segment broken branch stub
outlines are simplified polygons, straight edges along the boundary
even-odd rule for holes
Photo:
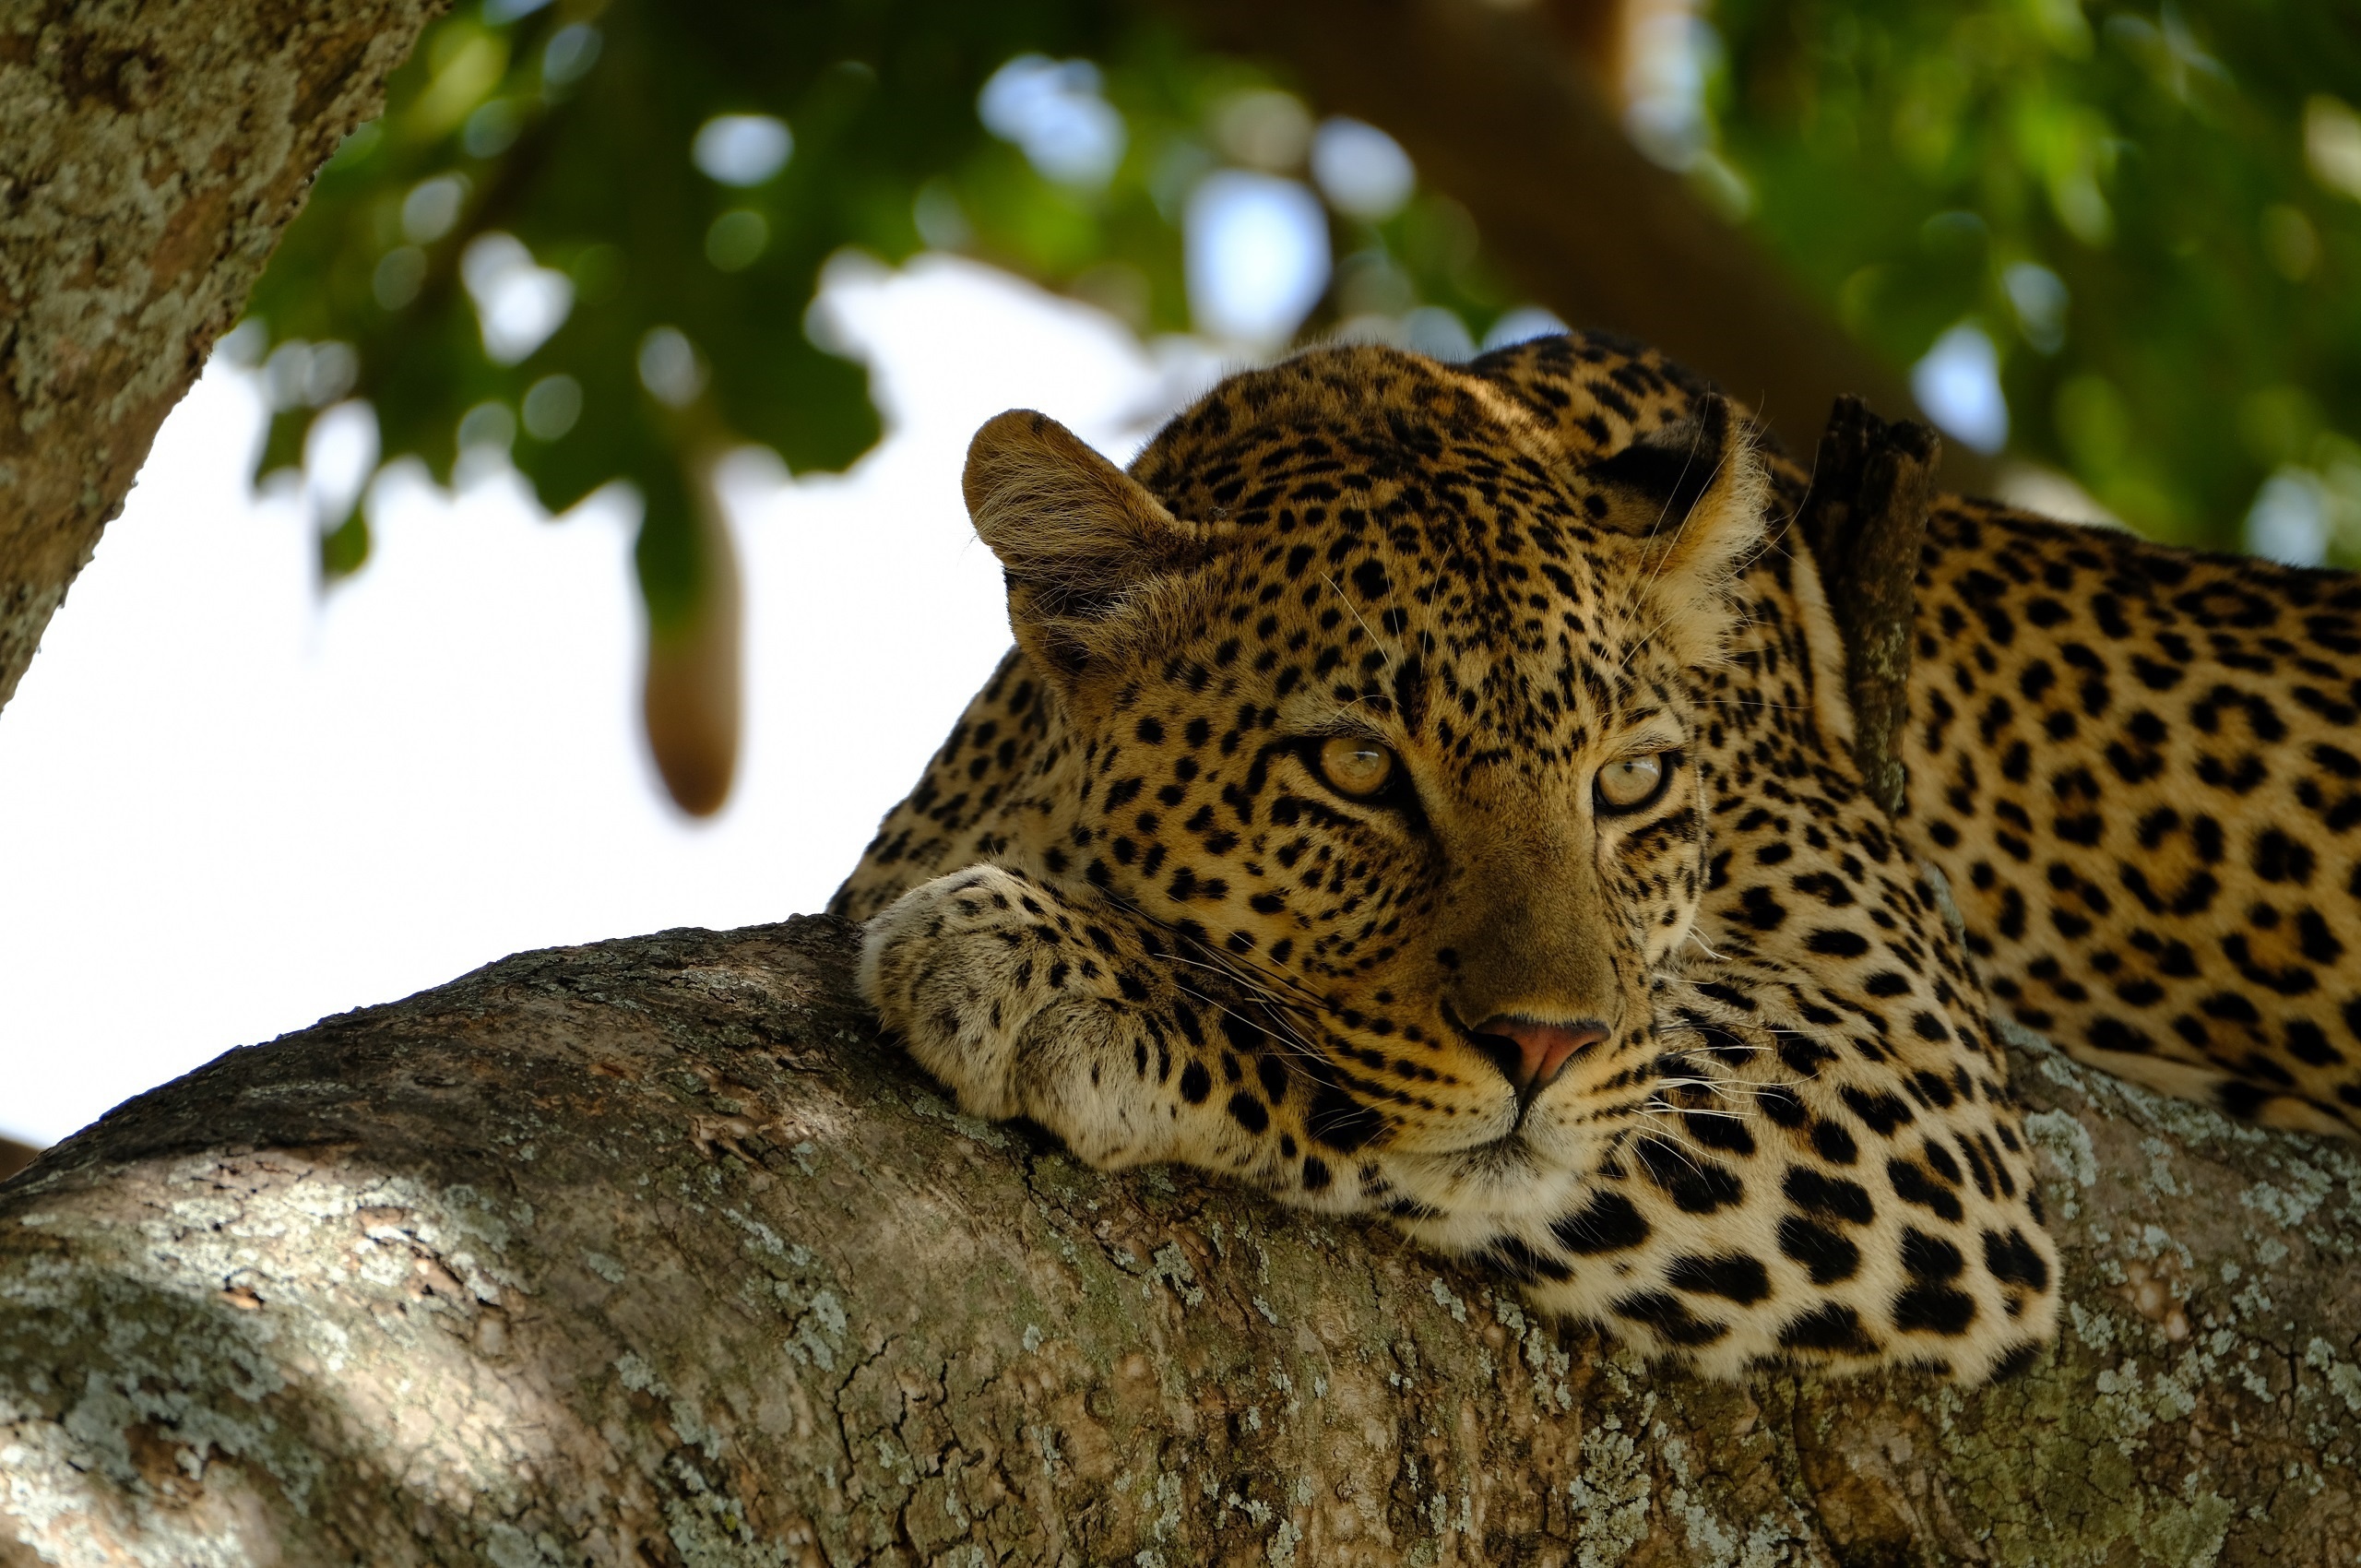
[[[1941,442],[1930,427],[1914,421],[1881,421],[1856,396],[1837,399],[1819,446],[1812,479],[1797,521],[1817,564],[1845,655],[1847,693],[1855,715],[1855,754],[1870,791],[1891,816],[1899,816],[1905,800],[1906,778],[1899,741],[1907,718],[1916,579],[1941,456]]]

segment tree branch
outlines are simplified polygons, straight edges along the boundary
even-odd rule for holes
[[[1930,427],[1915,422],[1880,420],[1857,397],[1838,398],[1818,448],[1810,486],[1797,520],[1817,565],[1846,656],[1847,689],[1855,720],[1854,754],[1871,792],[1892,818],[1900,816],[1906,796],[1906,773],[1901,758],[1903,731],[1908,720],[1916,582],[1943,445]]]
[[[100,6],[12,0],[0,12],[0,707],[11,696],[50,619],[125,495],[163,417],[195,380],[214,340],[232,321],[317,169],[352,127],[379,112],[384,80],[445,0]]]
[[[2329,1561],[2360,1535],[2354,1479],[2361,1455],[2361,1165],[2342,1149],[2248,1129],[2090,1075],[2037,1046],[2016,1055],[2067,1263],[2071,1327],[2021,1381],[1966,1394],[1909,1375],[1837,1384],[1775,1373],[1736,1386],[1644,1369],[1587,1333],[1542,1325],[1476,1273],[1438,1265],[1376,1228],[1292,1215],[1180,1171],[1096,1175],[1026,1132],[958,1117],[871,1029],[848,986],[851,930],[812,918],[734,933],[685,932],[513,957],[434,992],[226,1056],[53,1149],[0,1197],[0,1563],[771,1563],[2019,1562]]]

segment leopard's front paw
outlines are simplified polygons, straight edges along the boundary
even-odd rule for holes
[[[915,1059],[954,1093],[964,1111],[988,1119],[1005,1119],[1025,1113],[1016,1071],[1016,1043],[1033,1011],[1033,915],[1027,913],[1024,879],[997,866],[979,864],[926,883],[909,891],[866,923],[860,986],[886,1026],[902,1037]]]

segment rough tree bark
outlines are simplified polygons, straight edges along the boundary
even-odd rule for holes
[[[1913,421],[1881,421],[1857,397],[1838,398],[1818,445],[1809,490],[1796,520],[1818,566],[1835,624],[1846,650],[1846,685],[1856,730],[1853,750],[1871,792],[1890,817],[1900,817],[1906,799],[1906,775],[1899,743],[1908,715],[1916,578],[1933,501],[1942,444],[1929,426]]]
[[[959,1117],[872,1029],[849,989],[850,930],[813,918],[732,933],[687,932],[510,958],[436,991],[226,1057],[116,1111],[0,1188],[0,1564],[59,1563],[1189,1564],[2348,1563],[2361,1534],[2361,1163],[2342,1148],[2249,1129],[2088,1074],[2032,1041],[2015,1056],[2065,1253],[2069,1328],[2022,1380],[1967,1394],[1909,1375],[1837,1384],[1786,1374],[1720,1385],[1645,1368],[1591,1335],[1536,1322],[1487,1279],[1414,1253],[1376,1228],[1301,1218],[1180,1171],[1096,1175],[1026,1132]]]
[[[215,339],[231,324],[315,171],[350,129],[380,110],[385,78],[446,0],[256,0],[251,4],[0,0],[0,707],[13,693],[51,617],[126,493],[163,417],[194,382]]]

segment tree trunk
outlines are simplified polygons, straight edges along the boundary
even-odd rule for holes
[[[1590,1333],[1536,1322],[1508,1291],[1367,1226],[1297,1216],[1180,1170],[1099,1176],[1026,1132],[958,1116],[872,1030],[849,985],[850,928],[811,918],[731,933],[689,932],[516,956],[425,994],[237,1052],[125,1106],[0,1188],[0,1563],[2322,1563],[2352,1561],[2361,1447],[2361,1163],[2343,1148],[2248,1129],[2091,1075],[2032,1041],[2015,1054],[2065,1254],[2070,1327],[2019,1381],[1965,1393],[1908,1374],[1837,1384],[1782,1373],[1724,1385],[1645,1368]]]
[[[86,0],[0,0],[0,707],[13,693],[51,617],[128,490],[163,417],[194,382],[214,340],[231,323],[317,169],[351,128],[380,111],[384,80],[445,0],[274,0],[99,5]]]

